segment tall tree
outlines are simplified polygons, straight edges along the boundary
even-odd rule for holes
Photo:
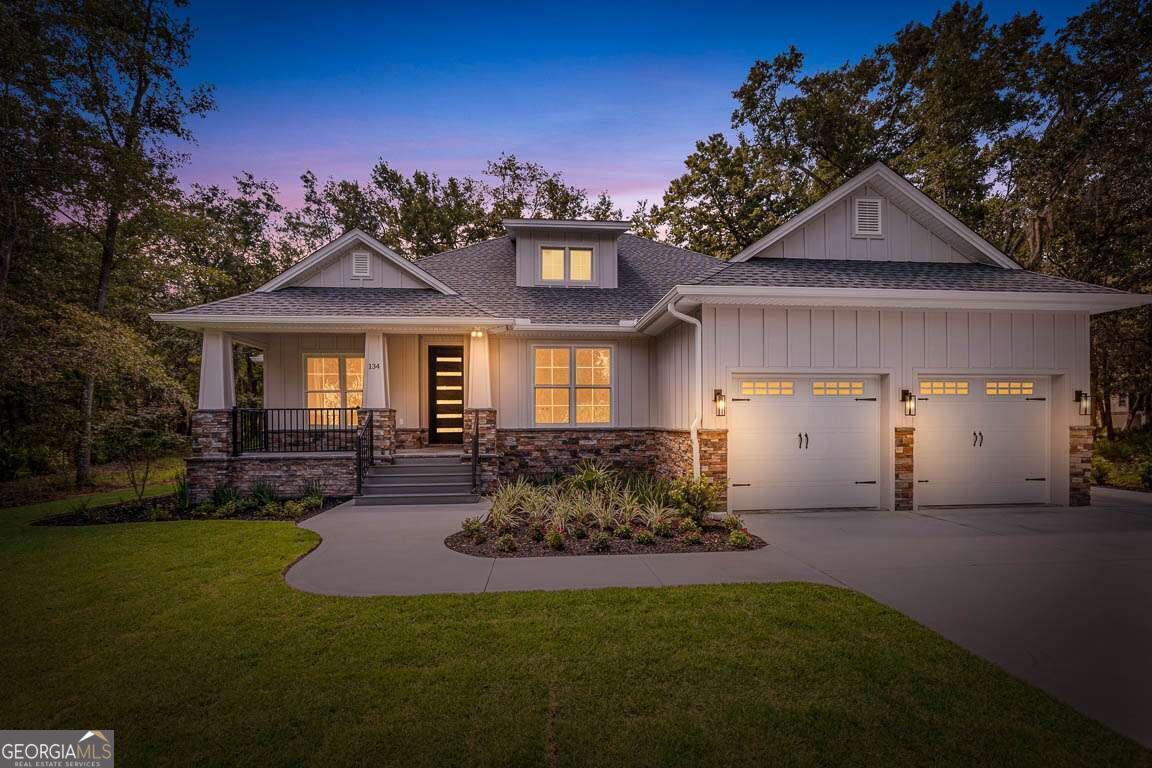
[[[65,213],[92,237],[100,253],[91,306],[97,314],[106,314],[116,268],[123,256],[122,227],[129,218],[147,216],[156,204],[174,199],[172,170],[184,157],[170,147],[173,140],[191,140],[188,118],[206,113],[214,107],[210,89],[201,86],[186,93],[176,73],[187,64],[189,44],[194,32],[188,22],[173,15],[173,10],[184,5],[183,0],[174,0],[171,6],[159,0],[77,0],[67,19],[73,57],[65,87],[74,115],[84,123],[83,150],[88,166],[65,200]],[[88,484],[91,461],[93,405],[95,377],[85,375],[80,396],[81,425],[76,457],[76,484]]]

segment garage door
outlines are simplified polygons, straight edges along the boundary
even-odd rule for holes
[[[1048,380],[1044,377],[1011,376],[1003,377],[924,377],[919,380],[915,437],[915,500],[918,505],[959,505],[1015,503],[1047,503],[1050,499],[1048,476],[1049,463]]]
[[[737,376],[729,410],[729,453],[730,497],[735,510],[865,507],[879,506],[880,474],[878,380],[866,377],[781,377],[769,375]]]

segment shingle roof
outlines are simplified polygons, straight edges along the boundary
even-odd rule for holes
[[[978,264],[910,262],[825,260],[754,258],[745,262],[732,263],[697,283],[722,286],[742,286],[978,291],[1077,293],[1124,293],[1110,288],[1024,270],[1010,269]]]
[[[187,314],[192,315],[307,316],[479,317],[488,314],[458,296],[446,295],[432,289],[287,287],[267,292],[252,292],[210,303],[172,312],[173,315]]]
[[[639,318],[675,285],[694,282],[713,274],[725,264],[713,258],[625,233],[618,240],[618,289],[521,287],[516,285],[515,247],[511,237],[504,237],[421,259],[419,265],[454,288],[468,301],[500,317],[528,318],[535,322],[556,323],[610,323]]]

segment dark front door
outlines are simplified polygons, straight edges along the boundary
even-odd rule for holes
[[[430,346],[429,351],[429,399],[430,415],[429,442],[433,444],[461,444],[463,439],[464,384],[463,346]]]

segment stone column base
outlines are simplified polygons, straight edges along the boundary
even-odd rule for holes
[[[372,414],[373,422],[372,428],[374,457],[377,462],[391,463],[395,454],[396,446],[395,409],[369,409],[365,408],[359,410],[359,416],[362,421],[368,414]]]
[[[497,411],[493,409],[473,409],[469,408],[464,411],[463,428],[463,455],[466,460],[472,461],[473,437],[479,430],[479,475],[478,480],[480,493],[490,493],[499,482],[499,452],[497,442]]]
[[[233,451],[232,410],[197,410],[192,413],[191,422],[191,456],[200,458],[231,456]]]
[[[712,480],[717,492],[717,506],[719,511],[727,510],[727,491],[728,487],[727,466],[727,458],[728,439],[726,430],[699,430],[698,435],[700,447],[700,459],[701,479]]]
[[[914,507],[914,435],[915,429],[911,427],[895,427],[895,509],[899,511],[911,511]]]
[[[1094,431],[1091,426],[1071,426],[1070,431],[1069,443],[1070,449],[1070,485],[1069,506],[1087,506],[1091,504],[1091,464],[1093,455]]]

